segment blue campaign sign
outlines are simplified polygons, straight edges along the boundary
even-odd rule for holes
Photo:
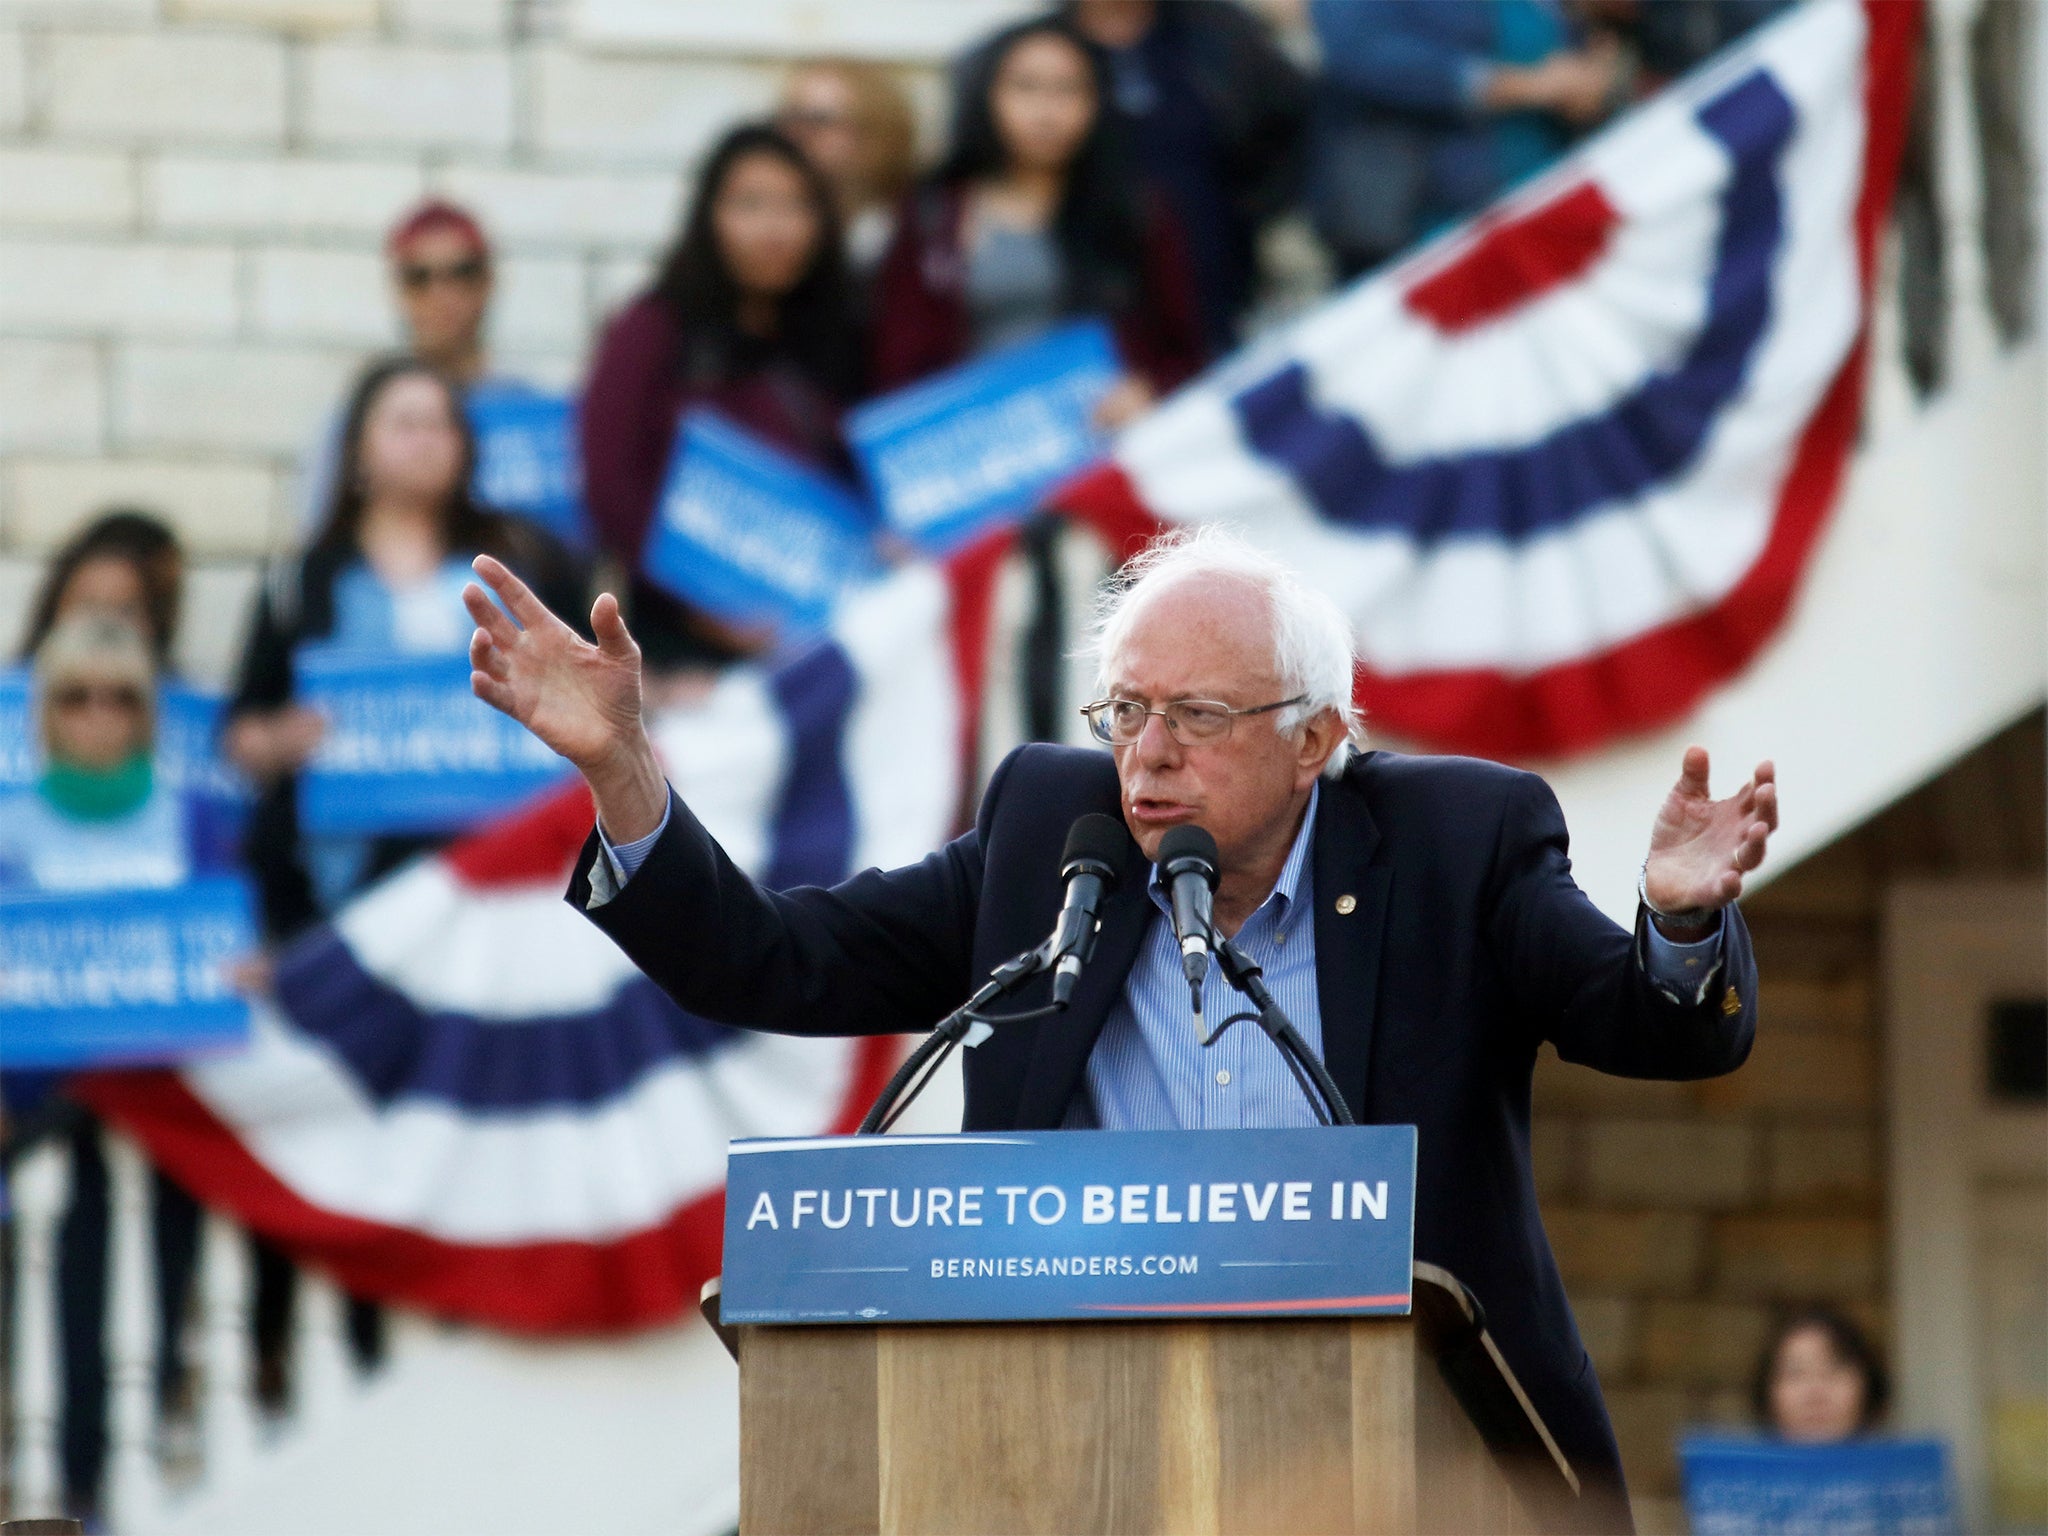
[[[39,733],[34,716],[31,675],[25,666],[0,670],[0,791],[23,788],[35,783],[40,765]]]
[[[846,490],[709,411],[696,410],[683,420],[643,557],[643,573],[676,596],[730,622],[799,634],[823,628],[841,592],[877,571],[869,514]]]
[[[1038,340],[1004,350],[860,407],[847,417],[847,436],[889,524],[929,553],[944,554],[1031,511],[1044,493],[1100,456],[1106,443],[1091,421],[1093,409],[1122,372],[1107,328],[1092,320],[1063,327]]]
[[[173,1061],[238,1047],[248,1039],[249,1008],[230,982],[228,966],[258,953],[251,892],[239,877],[210,877],[167,888],[54,894],[38,892],[0,894],[0,1068],[70,1068]]]
[[[580,547],[590,543],[584,506],[574,402],[566,397],[516,388],[483,386],[471,391],[464,404],[477,442],[472,494],[486,506],[526,517],[570,545]]]
[[[313,834],[429,833],[459,829],[505,809],[564,778],[568,766],[530,732],[473,696],[466,656],[414,656],[306,647],[293,658],[299,699],[328,718],[327,731],[300,780],[298,806],[301,827]]]
[[[729,1149],[721,1310],[727,1323],[843,1323],[944,1320],[1405,1313],[1410,1309],[1416,1140],[1413,1126],[1371,1126],[1306,1130],[1006,1133],[737,1141]]]
[[[1687,1512],[1695,1536],[1890,1536],[1943,1536],[1956,1530],[1945,1448],[1939,1441],[1868,1439],[1825,1445],[1801,1445],[1722,1435],[1693,1435],[1681,1442]]]
[[[162,782],[174,790],[189,791],[231,804],[249,799],[248,782],[218,754],[217,745],[223,701],[220,695],[169,679],[159,685],[156,702],[157,728],[155,763]],[[0,672],[0,792],[28,787],[34,783],[41,767],[30,672],[18,666]]]

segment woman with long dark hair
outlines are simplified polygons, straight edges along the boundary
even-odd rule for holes
[[[939,168],[909,195],[878,278],[872,375],[877,388],[892,388],[1001,345],[1027,339],[1066,318],[1095,315],[1110,323],[1129,375],[1103,408],[1105,425],[1118,425],[1198,369],[1205,356],[1190,264],[1177,225],[1132,167],[1107,104],[1110,86],[1101,56],[1070,23],[1055,16],[1010,26],[968,57],[958,82],[951,147]]]
[[[145,638],[157,673],[168,672],[180,616],[184,567],[182,550],[175,534],[160,518],[135,508],[112,508],[87,523],[53,555],[30,606],[30,615],[18,654],[23,663],[32,660],[48,633],[65,618],[87,609],[111,615],[132,625]]]
[[[785,135],[771,126],[751,124],[734,129],[715,147],[704,168],[683,227],[650,288],[609,323],[591,366],[579,414],[586,502],[603,549],[629,571],[637,571],[682,415],[702,405],[795,458],[837,474],[848,466],[839,431],[841,415],[859,390],[859,350],[834,196],[823,176]],[[716,664],[748,651],[748,640],[635,576],[629,586],[634,629],[652,665]]]
[[[447,379],[419,360],[397,357],[371,365],[356,385],[344,417],[338,471],[324,522],[304,554],[276,568],[264,585],[227,716],[224,743],[228,755],[259,787],[247,850],[272,938],[282,939],[333,909],[358,887],[430,843],[418,837],[302,839],[297,824],[293,781],[318,744],[322,720],[295,700],[293,657],[308,642],[325,641],[369,651],[461,654],[470,630],[460,598],[471,557],[485,552],[532,573],[575,611],[581,611],[582,583],[559,546],[530,524],[480,508],[469,494],[475,446],[458,395]]]
[[[296,778],[319,744],[323,721],[295,698],[294,657],[308,643],[327,642],[366,652],[464,655],[472,626],[460,599],[473,557],[486,553],[528,572],[574,614],[585,609],[585,585],[561,547],[532,524],[483,509],[470,495],[476,446],[455,384],[418,358],[398,357],[375,363],[360,377],[344,413],[336,471],[324,520],[304,553],[273,570],[262,591],[223,732],[226,754],[254,781],[259,795],[244,848],[269,938],[279,942],[333,911],[357,889],[442,839],[414,835],[308,836],[298,825]],[[287,1260],[268,1244],[258,1242],[254,1308],[260,1395],[273,1403],[285,1393],[284,1362],[295,1288]],[[372,1363],[381,1356],[381,1327],[374,1306],[352,1299],[348,1327],[359,1358]]]

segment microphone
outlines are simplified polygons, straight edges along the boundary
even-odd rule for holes
[[[1182,952],[1183,970],[1190,988],[1193,1010],[1199,1022],[1201,1015],[1201,989],[1211,949],[1213,895],[1218,879],[1218,850],[1213,836],[1200,826],[1185,824],[1170,828],[1160,843],[1157,864],[1169,890],[1174,931]]]
[[[1067,1007],[1086,963],[1091,957],[1099,924],[1097,915],[1102,899],[1117,885],[1117,864],[1129,834],[1118,819],[1097,813],[1081,816],[1071,826],[1062,855],[1061,877],[1066,887],[1065,899],[1050,945],[1050,954],[1056,959],[1051,997],[1055,1007]]]

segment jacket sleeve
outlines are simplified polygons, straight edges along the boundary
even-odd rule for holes
[[[1505,795],[1491,876],[1490,940],[1531,1034],[1552,1043],[1562,1059],[1621,1076],[1692,1080],[1733,1071],[1747,1058],[1754,1038],[1757,1010],[1755,963],[1746,928],[1736,907],[1725,908],[1719,973],[1695,1000],[1665,993],[1651,982],[1644,963],[1643,913],[1633,935],[1602,914],[1572,880],[1565,821],[1552,791],[1535,775],[1516,774]]]
[[[958,361],[965,347],[964,298],[957,292],[941,292],[933,286],[933,273],[952,274],[962,258],[948,243],[956,238],[958,211],[947,195],[938,188],[912,188],[898,207],[893,234],[875,272],[868,377],[869,388],[877,394],[900,388]]]
[[[980,825],[914,865],[886,872],[870,869],[830,889],[766,890],[737,867],[673,792],[668,825],[636,872],[610,899],[593,903],[592,866],[602,854],[595,828],[582,849],[567,897],[683,1008],[717,1022],[787,1034],[852,1035],[922,1031],[933,1026],[967,996],[982,876],[984,833],[1004,776],[1000,771],[987,790]]]
[[[1199,372],[1208,360],[1193,270],[1181,225],[1160,199],[1149,199],[1143,235],[1143,290],[1127,315],[1116,326],[1118,346],[1126,365],[1141,376],[1161,395],[1171,392]]]
[[[287,624],[280,611],[279,586],[287,578],[303,587],[303,571],[272,569],[260,584],[232,693],[223,714],[224,721],[249,713],[261,713],[279,709],[290,702],[294,688],[292,653],[297,640],[296,626]]]
[[[584,479],[585,502],[601,546],[628,569],[636,569],[674,439],[668,382],[674,363],[674,334],[654,299],[641,299],[622,312],[606,330],[596,352],[580,402],[577,423]]]
[[[1443,120],[1464,120],[1477,113],[1472,83],[1491,63],[1482,53],[1462,47],[1445,24],[1460,14],[1445,0],[1411,3],[1407,0],[1316,0],[1309,13],[1321,48],[1323,82],[1359,103],[1391,111],[1423,114]]]

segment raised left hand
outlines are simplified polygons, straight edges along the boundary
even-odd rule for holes
[[[1779,810],[1774,768],[1769,760],[1759,764],[1744,788],[1725,800],[1712,800],[1709,791],[1709,753],[1695,745],[1684,754],[1681,776],[1667,797],[1652,828],[1644,885],[1652,906],[1665,911],[1717,910],[1740,897],[1746,875],[1762,864],[1770,834],[1778,828]]]

